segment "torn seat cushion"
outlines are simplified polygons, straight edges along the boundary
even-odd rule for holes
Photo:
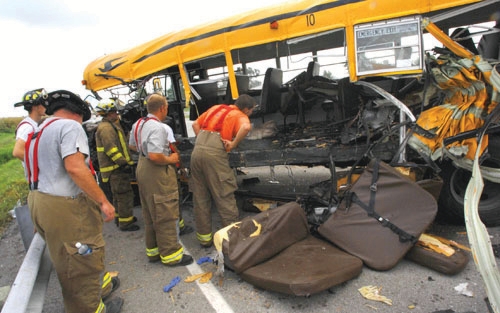
[[[298,203],[294,202],[290,202],[276,208],[265,211],[255,215],[246,217],[226,231],[228,240],[224,240],[222,244],[222,250],[225,256],[224,261],[226,265],[237,273],[239,273],[272,257],[296,242],[306,238],[308,234],[308,228],[306,216],[304,211]]]
[[[462,271],[467,266],[469,259],[467,252],[463,250],[455,249],[455,252],[450,257],[417,244],[409,250],[405,257],[407,259],[426,267],[447,275],[454,275]]]
[[[389,270],[397,264],[412,247],[420,235],[433,221],[437,212],[437,202],[431,194],[387,164],[378,160],[372,160],[350,190],[366,207],[373,201],[375,214],[369,214],[367,210],[354,201],[347,205],[345,199],[339,204],[336,211],[318,229],[319,233],[329,241],[345,251],[362,259],[365,265],[375,270]],[[374,185],[373,181],[374,177],[378,179]]]
[[[302,296],[308,296],[322,291],[356,277],[361,273],[363,264],[361,260],[340,250],[329,243],[319,239],[309,234],[306,238],[290,246],[269,260],[252,267],[241,273],[242,279],[260,288],[287,294]]]

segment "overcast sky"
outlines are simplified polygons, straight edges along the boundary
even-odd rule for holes
[[[118,0],[93,0],[77,1],[55,0],[0,0],[0,117],[26,116],[27,112],[20,108],[14,108],[13,104],[20,101],[26,91],[44,87],[48,92],[60,89],[66,89],[79,94],[83,98],[89,94],[81,85],[84,69],[92,61],[101,56],[128,49],[169,32],[215,20],[271,4],[284,2],[286,0],[253,0],[249,1],[231,0],[212,0],[208,1],[190,0],[169,1],[163,0],[145,0],[133,2]]]

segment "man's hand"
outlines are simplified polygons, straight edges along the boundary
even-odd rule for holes
[[[115,214],[115,209],[113,205],[108,201],[101,203],[101,210],[104,214],[105,216],[104,221],[107,222],[114,220]]]
[[[169,157],[169,160],[171,164],[176,164],[180,162],[180,158],[179,154],[174,152],[175,153],[171,153]]]
[[[224,147],[226,151],[226,152],[230,152],[231,150],[235,148],[233,141],[222,139]]]

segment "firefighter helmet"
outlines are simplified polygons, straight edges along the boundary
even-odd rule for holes
[[[23,106],[26,110],[30,110],[32,106],[37,105],[42,105],[46,107],[48,106],[48,95],[44,88],[40,88],[38,89],[33,90],[26,92],[23,96],[22,101],[14,104],[14,107],[18,107]]]
[[[83,121],[87,121],[91,116],[90,105],[86,102],[80,98],[80,96],[69,91],[65,90],[57,90],[59,91],[50,92],[48,95],[48,105],[46,111],[47,115],[51,115],[58,110],[62,108],[70,111],[80,115],[83,117]]]
[[[116,99],[111,98],[109,99],[104,99],[100,101],[99,102],[96,107],[96,110],[97,114],[101,115],[105,115],[110,112],[114,111],[118,111],[118,107]]]

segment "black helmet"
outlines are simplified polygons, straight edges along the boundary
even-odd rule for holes
[[[23,96],[22,101],[14,104],[14,107],[19,107],[23,106],[25,110],[30,110],[32,106],[41,105],[47,107],[48,103],[47,98],[48,100],[48,95],[44,88],[40,88],[38,89],[33,90],[26,92]]]
[[[79,114],[83,116],[83,121],[90,119],[91,115],[89,104],[83,100],[77,95],[69,91],[65,90],[57,90],[59,91],[50,92],[48,95],[48,105],[46,111],[47,115],[51,115],[59,109],[64,108],[72,112]]]

